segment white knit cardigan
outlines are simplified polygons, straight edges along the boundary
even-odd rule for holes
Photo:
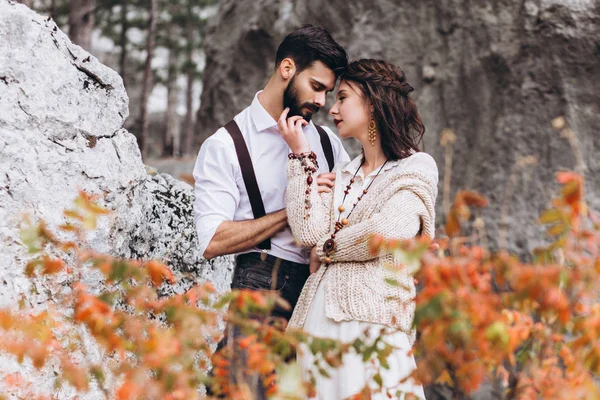
[[[327,268],[323,263],[317,273],[312,274],[306,282],[287,329],[302,328],[319,283],[325,285],[326,316],[336,321],[356,320],[386,325],[403,330],[414,340],[413,322],[415,288],[412,276],[414,272],[401,266],[394,267],[394,254],[382,251],[375,255],[370,254],[369,243],[371,234],[379,234],[388,239],[410,239],[418,233],[407,229],[408,222],[417,218],[420,222],[420,234],[433,238],[435,229],[435,202],[437,194],[438,172],[436,164],[432,157],[420,151],[400,161],[397,167],[384,172],[377,178],[352,213],[348,224],[336,234],[336,251],[330,255],[331,262]],[[333,192],[319,194],[315,178],[310,191],[310,208],[306,210],[307,173],[299,160],[293,159],[288,162],[288,183],[286,195],[286,206],[288,221],[295,239],[299,245],[307,247],[316,246],[319,258],[325,258],[322,247],[333,231],[339,205],[333,204]],[[390,285],[385,279],[397,280],[400,285]],[[339,180],[340,171],[335,184],[346,184]]]

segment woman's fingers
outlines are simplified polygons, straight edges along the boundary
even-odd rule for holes
[[[295,125],[296,121],[301,120],[303,116],[294,116],[287,118],[289,112],[289,108],[286,108],[282,113],[277,123],[281,134],[287,134],[293,132],[295,129]]]
[[[286,119],[289,112],[289,108],[285,108],[280,117],[277,123],[279,130],[282,135],[285,135],[287,130],[287,121]]]
[[[279,118],[278,122],[285,122],[287,120],[287,116],[290,110],[289,107],[286,107],[283,111]]]
[[[332,180],[325,178],[321,178],[317,177],[317,185],[322,186],[327,186],[331,188],[334,187],[334,183]]]
[[[298,132],[297,127],[299,125],[297,125],[300,120],[302,120],[302,117],[300,116],[293,116],[289,118],[288,117],[287,122],[288,128],[290,133],[295,131]]]
[[[290,109],[289,108],[285,108],[277,122],[277,124],[281,134],[285,136],[295,132],[300,134],[302,131],[302,127],[307,125],[309,123],[301,116],[297,116],[287,117],[289,113]]]
[[[318,186],[318,193],[330,193],[331,191],[331,189],[325,186]]]
[[[299,154],[310,151],[310,147],[305,136],[302,128],[309,123],[301,116],[294,116],[287,118],[289,112],[289,108],[285,108],[277,122],[277,124],[281,135],[284,140],[289,146],[293,153]]]
[[[301,118],[294,121],[294,130],[298,136],[303,135],[304,135],[304,133],[302,129],[306,122],[303,118]]]

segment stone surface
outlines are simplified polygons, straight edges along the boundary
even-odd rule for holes
[[[164,174],[149,175],[144,165],[134,136],[121,127],[128,114],[128,98],[119,75],[70,41],[54,24],[20,4],[0,0],[0,307],[15,307],[22,293],[29,304],[42,307],[48,295],[47,290],[39,290],[35,296],[29,292],[30,282],[23,276],[23,268],[28,258],[19,239],[19,226],[26,213],[34,220],[44,219],[52,229],[65,222],[61,211],[71,207],[79,189],[97,195],[100,203],[112,212],[100,220],[99,228],[89,235],[89,242],[94,249],[121,257],[159,259],[169,264],[181,279],[177,285],[163,288],[165,294],[181,292],[196,282],[209,279],[222,291],[228,288],[232,266],[231,258],[221,258],[208,262],[197,251],[192,209],[193,192],[190,186]],[[31,366],[19,367],[16,363],[0,357],[0,375],[18,370],[29,374]],[[98,285],[98,276],[85,273],[85,279],[92,285]],[[39,382],[39,387],[52,390],[51,378]],[[100,360],[102,355],[90,344],[91,357]],[[59,398],[72,398],[69,392],[55,394]]]
[[[597,156],[600,145],[600,3],[596,0],[544,0],[477,2],[462,0],[433,1],[379,0],[365,2],[357,0],[249,1],[222,0],[218,14],[207,28],[205,46],[207,58],[201,107],[198,113],[198,134],[204,139],[250,103],[255,92],[262,88],[272,70],[276,48],[286,33],[306,23],[323,26],[345,47],[352,59],[364,57],[381,58],[401,66],[415,90],[414,95],[426,125],[425,148],[437,160],[442,183],[444,176],[444,150],[439,143],[441,129],[452,128],[458,136],[453,159],[452,190],[474,189],[490,197],[491,207],[484,212],[488,230],[495,239],[501,206],[507,189],[508,178],[519,157],[533,155],[540,162],[523,177],[519,174],[510,203],[510,249],[525,254],[540,243],[541,229],[534,224],[538,212],[547,205],[556,188],[553,177],[555,170],[574,168],[575,160],[567,141],[551,129],[550,120],[563,114],[578,136],[588,179],[588,198],[594,208],[600,209],[600,162]],[[443,223],[441,182],[437,223]],[[332,125],[323,109],[315,120]],[[357,143],[347,142],[349,150],[356,155]]]

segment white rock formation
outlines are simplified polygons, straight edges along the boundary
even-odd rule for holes
[[[156,258],[165,261],[178,273],[187,272],[193,276],[173,287],[165,288],[166,292],[181,292],[195,281],[210,279],[221,291],[228,288],[232,266],[231,259],[223,258],[208,262],[198,253],[192,212],[193,194],[189,186],[163,174],[148,176],[134,136],[121,128],[128,113],[128,98],[120,76],[69,40],[53,21],[43,18],[23,5],[0,0],[0,307],[15,307],[19,296],[25,293],[30,303],[39,304],[43,299],[29,295],[29,281],[22,275],[27,256],[20,242],[18,228],[25,214],[46,220],[52,228],[64,222],[62,210],[69,208],[79,189],[100,196],[101,204],[112,211],[90,237],[91,244],[97,250],[120,256],[134,258]],[[14,371],[18,366],[0,358],[0,374]]]

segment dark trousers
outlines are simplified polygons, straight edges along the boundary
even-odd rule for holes
[[[289,321],[303,287],[310,274],[309,265],[283,260],[268,254],[264,260],[261,259],[261,253],[252,253],[242,254],[236,257],[235,267],[231,287],[233,289],[242,289],[262,291],[275,291],[290,304],[291,309],[285,309],[281,307],[277,307],[272,311],[270,316],[273,320],[282,319]],[[218,343],[217,352],[228,343],[228,334],[232,335],[235,341],[245,336],[238,328],[228,326],[225,330],[225,337]],[[255,389],[257,399],[266,399],[262,384],[257,376],[247,377],[249,386]],[[239,357],[246,358],[242,351]],[[212,391],[208,390],[209,396]]]
[[[280,259],[268,254],[263,262],[259,253],[249,253],[236,256],[236,263],[231,288],[234,289],[246,289],[264,291],[274,290],[291,305],[291,310],[284,310],[280,308],[273,309],[272,317],[280,317],[288,321],[297,302],[303,287],[310,274],[308,264],[302,264]]]

